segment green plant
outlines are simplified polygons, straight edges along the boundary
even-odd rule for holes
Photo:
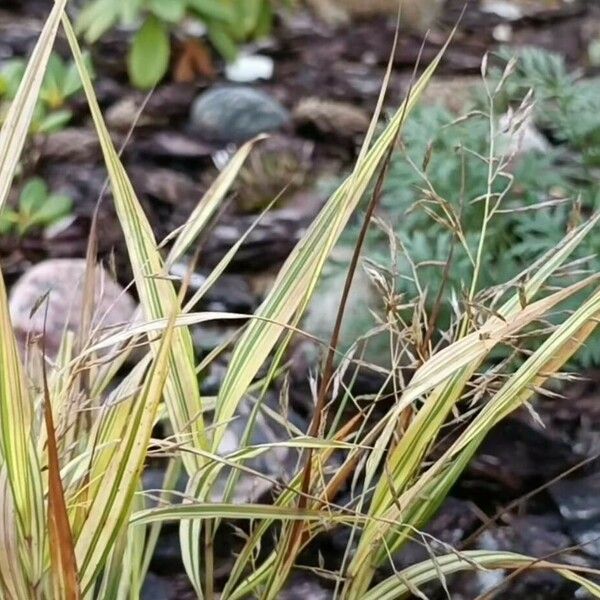
[[[3,63],[0,72],[0,98],[4,98],[13,99],[17,93],[18,87],[26,68],[26,62],[21,59],[12,59]]]
[[[12,330],[4,280],[0,271],[0,591],[9,598],[138,598],[163,521],[180,522],[180,542],[186,570],[199,598],[216,596],[215,540],[225,522],[248,522],[220,597],[229,600],[253,596],[276,599],[307,543],[333,527],[347,527],[358,544],[348,548],[339,572],[335,573],[336,598],[400,598],[457,570],[487,568],[519,569],[531,562],[535,568],[552,569],[600,598],[600,586],[587,577],[593,570],[501,551],[445,552],[374,585],[375,573],[431,516],[491,428],[550,380],[595,329],[600,306],[599,276],[585,277],[557,289],[546,284],[600,220],[600,214],[574,229],[524,273],[519,291],[507,287],[499,301],[458,315],[458,325],[418,364],[408,385],[392,369],[388,375],[396,387],[395,402],[374,422],[367,417],[385,392],[382,388],[366,411],[343,419],[344,393],[339,399],[326,369],[320,387],[335,393],[330,405],[317,404],[309,434],[297,430],[282,411],[266,411],[262,400],[291,334],[310,298],[325,262],[440,61],[439,54],[378,137],[370,130],[353,172],[331,196],[282,269],[270,293],[237,340],[217,398],[202,398],[196,372],[204,373],[207,362],[196,365],[188,326],[214,320],[239,320],[243,315],[192,311],[197,300],[228,265],[236,248],[226,255],[191,301],[185,302],[185,282],[179,295],[167,274],[169,263],[180,259],[214,215],[254,143],[246,144],[229,162],[180,231],[171,236],[172,248],[164,259],[106,127],[68,17],[64,16],[65,0],[56,0],[0,134],[0,209],[6,201],[25,142],[51,48],[61,20],[78,67],[101,146],[143,313],[140,321],[106,333],[92,327],[93,296],[87,295],[81,332],[66,332],[56,360],[22,362]],[[478,375],[492,349],[542,318],[567,299],[594,286],[584,303],[547,333],[545,342],[515,371],[507,364],[497,387]],[[232,498],[240,473],[258,475],[247,462],[272,448],[301,450],[300,468],[283,482],[272,481],[273,503],[238,504]],[[158,504],[149,505],[139,486],[148,450],[161,453],[169,463]],[[474,393],[486,401],[471,403],[471,415],[460,435],[440,457],[431,450],[437,438],[446,436],[447,419]],[[226,429],[245,396],[256,399],[239,448],[225,452],[221,448]],[[253,445],[248,441],[260,413],[285,425],[290,438],[275,443]],[[408,349],[419,343],[420,316],[405,324],[390,310],[388,324],[391,348],[402,342]],[[121,381],[114,380],[133,344],[141,338],[140,355]],[[188,478],[183,503],[176,503],[173,483],[182,467]],[[165,439],[151,439],[155,423],[161,420],[170,433]],[[346,485],[353,495],[348,505],[338,506],[338,492]],[[275,351],[268,376],[258,374]],[[217,495],[216,481],[226,481]]]
[[[133,2],[123,2],[119,0],[91,0],[80,13],[77,22],[78,29],[88,43],[93,43],[112,27],[119,23],[129,26],[135,26],[137,30],[133,38],[127,60],[130,79],[139,88],[152,88],[166,75],[170,58],[170,31],[188,15],[202,22],[206,27],[209,39],[222,56],[230,61],[237,55],[237,47],[240,43],[267,35],[270,30],[272,19],[272,0],[161,0],[137,0]]]
[[[400,245],[397,253],[390,257],[388,232],[378,227],[371,232],[365,253],[368,260],[392,275],[394,290],[408,301],[424,294],[429,312],[441,301],[436,322],[443,330],[449,326],[458,306],[467,303],[467,283],[471,278],[485,212],[485,196],[489,192],[498,204],[485,221],[485,252],[477,280],[476,292],[515,278],[549,246],[558,243],[573,224],[600,207],[600,187],[597,176],[600,141],[600,80],[580,80],[577,74],[569,73],[561,56],[535,49],[520,50],[508,73],[503,74],[510,59],[507,51],[500,52],[498,67],[488,69],[487,88],[493,92],[491,105],[483,86],[473,97],[472,111],[459,116],[440,106],[420,106],[406,122],[400,151],[393,156],[382,199],[381,216],[398,235]],[[600,244],[597,236],[590,236],[581,244],[573,258],[587,260],[578,266],[596,272],[600,267]],[[592,342],[578,356],[579,366],[600,365],[600,343]],[[554,141],[541,148],[529,142],[533,123]],[[376,322],[365,313],[365,321],[357,320],[351,339],[368,331]],[[348,229],[343,244],[352,247],[357,234],[357,226]],[[529,146],[517,151],[510,146],[523,135]],[[504,132],[502,122],[510,113],[514,131]],[[488,171],[490,144],[493,143],[494,173]],[[534,97],[526,99],[531,89]]]
[[[36,177],[27,181],[20,194],[16,210],[5,209],[0,215],[0,234],[5,234],[14,230],[20,235],[24,235],[31,227],[45,227],[53,224],[69,214],[72,209],[72,200],[67,195],[50,193],[47,184],[40,178]]]
[[[68,101],[81,90],[81,82],[75,64],[71,61],[66,61],[53,52],[50,57],[30,127],[31,133],[50,133],[61,129],[69,123],[72,117],[72,113],[68,106]],[[9,103],[14,99],[26,68],[26,61],[22,59],[13,59],[2,64],[0,68],[0,123],[4,122],[2,115],[7,112]],[[92,73],[90,59],[86,56],[86,66]]]
[[[600,166],[600,103],[599,95],[600,78],[584,79],[579,71],[569,72],[564,59],[561,55],[535,48],[524,48],[518,54],[515,71],[505,83],[502,92],[497,98],[497,109],[506,108],[521,98],[532,88],[536,101],[534,108],[535,120],[539,127],[548,132],[556,142],[575,154],[572,163],[580,167],[580,174],[589,174],[588,169]],[[509,60],[510,52],[507,48],[498,53],[498,61],[502,64]],[[497,79],[499,75],[499,68],[492,69],[491,76]]]

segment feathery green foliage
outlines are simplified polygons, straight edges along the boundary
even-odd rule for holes
[[[562,56],[530,47],[519,51],[506,78],[502,74],[510,59],[510,50],[501,51],[487,77],[487,87],[494,93],[491,108],[483,85],[473,94],[471,110],[459,115],[440,105],[420,106],[407,121],[400,150],[394,156],[383,192],[381,217],[398,236],[398,250],[390,256],[388,230],[373,227],[364,256],[384,275],[407,308],[403,314],[408,315],[415,299],[424,297],[428,312],[440,300],[438,326],[445,331],[458,309],[464,310],[485,211],[485,198],[488,188],[488,153],[492,134],[495,139],[495,173],[489,190],[499,204],[487,224],[484,255],[477,282],[477,293],[515,278],[546,249],[558,243],[571,227],[600,207],[600,187],[597,170],[600,164],[600,79],[582,80],[578,74],[569,72]],[[572,257],[581,261],[576,268],[597,272],[600,266],[600,244],[597,236],[587,236]],[[578,354],[575,364],[584,368],[600,364],[600,345],[597,337]],[[349,339],[365,334],[376,322],[365,312],[363,321],[358,318]],[[348,228],[344,243],[351,248],[359,230],[357,226]],[[532,339],[525,346],[526,350],[540,342]],[[381,303],[370,305],[381,315]],[[496,122],[491,134],[490,117]],[[378,354],[387,351],[385,342]]]

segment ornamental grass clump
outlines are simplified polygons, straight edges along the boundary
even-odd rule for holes
[[[600,308],[598,275],[583,276],[557,289],[546,284],[598,222],[597,215],[572,230],[518,278],[497,289],[487,302],[460,313],[444,338],[424,340],[428,318],[423,305],[416,306],[410,324],[397,318],[392,304],[384,324],[394,359],[385,376],[395,392],[376,420],[368,418],[380,399],[347,418],[341,411],[352,390],[342,392],[341,373],[334,368],[335,335],[325,343],[327,357],[309,430],[303,433],[289,423],[287,440],[251,446],[249,435],[259,412],[285,422],[285,411],[275,415],[262,405],[265,390],[281,369],[285,348],[296,330],[329,255],[367,189],[381,169],[442,55],[437,56],[414,84],[406,100],[375,136],[383,95],[351,176],[333,193],[284,265],[266,299],[254,315],[194,311],[197,300],[226,267],[236,247],[226,255],[193,298],[184,303],[185,279],[178,293],[167,268],[191,247],[212,218],[255,141],[239,149],[180,230],[172,235],[167,255],[154,236],[106,128],[79,45],[64,9],[67,0],[55,1],[0,134],[0,209],[4,206],[13,181],[57,31],[62,24],[76,64],[102,150],[118,218],[125,237],[143,317],[114,331],[93,327],[93,236],[88,255],[90,274],[85,283],[88,296],[79,332],[66,332],[57,359],[38,362],[39,371],[34,373],[23,365],[11,327],[5,284],[0,276],[0,587],[6,598],[138,598],[163,522],[179,522],[181,553],[188,578],[199,598],[277,598],[307,545],[320,534],[335,527],[348,529],[350,542],[338,572],[331,574],[338,598],[357,599],[400,598],[455,571],[485,569],[553,569],[599,598],[600,592],[590,570],[508,552],[485,551],[444,552],[374,584],[375,574],[426,524],[491,428],[501,419],[520,406],[557,373],[593,331]],[[201,397],[197,378],[207,363],[196,364],[189,329],[194,324],[223,319],[245,320],[216,398]],[[515,370],[504,372],[501,387],[487,387],[479,372],[490,353],[581,291],[587,298],[546,333],[544,342]],[[250,471],[249,461],[277,446],[300,451],[296,472],[285,481],[271,481],[272,502],[239,504],[232,499],[240,474]],[[224,582],[216,576],[215,538],[233,521],[248,525]],[[157,505],[141,492],[141,477],[149,450],[160,453],[169,463]],[[456,440],[434,459],[431,453],[444,425],[466,401],[471,402],[471,417]],[[222,453],[226,428],[248,396],[255,401],[240,448]],[[404,380],[399,366],[416,341],[422,345],[410,380]],[[485,219],[471,277],[476,281],[485,251]],[[121,380],[115,378],[134,344],[139,357]],[[186,488],[178,503],[173,492],[180,469],[186,474]],[[160,421],[171,436],[154,440],[153,429]],[[495,204],[491,192],[483,200],[485,218]],[[341,489],[351,489],[351,500],[338,503]],[[355,364],[355,355],[348,354],[342,364]]]

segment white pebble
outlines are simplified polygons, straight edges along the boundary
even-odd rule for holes
[[[270,57],[257,54],[252,55],[241,55],[233,62],[227,65],[225,69],[225,74],[228,80],[238,83],[249,83],[258,80],[268,80],[272,78],[274,69],[274,65],[273,61]]]

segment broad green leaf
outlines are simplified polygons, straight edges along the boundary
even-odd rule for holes
[[[228,30],[236,41],[240,43],[246,40],[256,28],[260,19],[263,0],[235,0],[236,19],[228,26]]]
[[[236,57],[238,53],[238,47],[236,42],[225,27],[218,24],[213,24],[208,27],[208,36],[212,44],[225,60],[229,61],[233,61]]]
[[[151,15],[146,20],[134,37],[127,59],[128,70],[131,81],[137,87],[143,89],[149,89],[156,85],[164,76],[169,65],[170,49],[169,33],[159,19]]]
[[[0,213],[0,235],[3,235],[9,233],[15,224],[16,225],[19,221],[19,216],[17,212],[10,210],[6,209]]]
[[[117,0],[118,6],[118,12],[121,23],[127,26],[135,26],[141,11],[142,11],[147,0],[129,0],[125,2]]]
[[[186,0],[171,0],[167,1],[161,0],[149,0],[148,5],[149,10],[157,17],[166,21],[174,23],[177,23],[182,20],[185,15],[186,7]]]
[[[261,10],[253,34],[257,38],[261,38],[270,35],[273,25],[274,16],[270,1],[266,0],[262,2]]]
[[[208,24],[212,24],[213,21],[219,21],[223,23],[230,24],[234,22],[236,18],[236,14],[233,8],[231,1],[227,0],[216,2],[213,0],[187,0],[188,6],[193,10],[197,12],[199,16],[206,20]]]
[[[68,98],[80,90],[82,85],[76,65],[71,62],[66,69],[63,84],[63,94]],[[90,53],[84,53],[84,59],[86,66],[88,72],[93,79],[94,73]]]
[[[46,74],[40,92],[40,99],[44,101],[52,109],[57,109],[61,107],[64,101],[63,88],[63,84],[66,70],[64,62],[58,54],[52,53],[48,62]]]
[[[72,199],[66,195],[52,194],[46,198],[45,202],[31,216],[31,223],[35,225],[48,225],[67,215],[71,212],[73,205]]]
[[[86,4],[79,14],[77,20],[77,30],[84,34],[85,41],[90,44],[95,42],[108,30],[117,23],[122,5],[132,4],[131,0],[125,3],[120,0],[97,0]]]
[[[50,133],[58,131],[65,127],[68,124],[72,117],[72,112],[67,109],[62,109],[64,110],[53,111],[45,115],[35,124],[34,131],[36,133]]]
[[[38,177],[34,177],[25,184],[19,198],[19,207],[22,212],[29,216],[38,211],[43,205],[47,197],[48,193],[47,185],[44,180]]]
[[[240,12],[241,21],[243,25],[244,34],[248,36],[254,32],[259,22],[261,16],[262,8],[265,3],[265,0],[245,0],[238,3],[238,9]]]
[[[66,98],[74,94],[81,89],[81,81],[78,74],[76,64],[71,64],[66,68],[63,83],[63,93]],[[86,57],[86,62],[87,68],[92,77],[91,61],[88,54]]]
[[[23,59],[18,58],[7,61],[3,63],[0,73],[1,88],[0,93],[0,97],[4,96],[9,100],[14,99],[25,72],[27,64]]]

